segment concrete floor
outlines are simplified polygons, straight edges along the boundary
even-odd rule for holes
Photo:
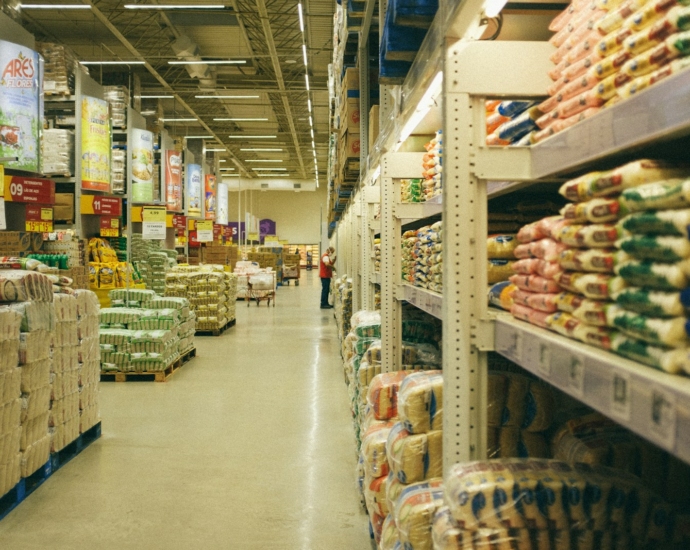
[[[0,550],[51,549],[230,549],[349,550],[370,549],[367,522],[356,493],[354,440],[332,310],[319,310],[319,280],[315,272],[303,272],[301,285],[279,288],[277,307],[237,305],[237,325],[219,337],[197,337],[198,356],[165,383],[109,383],[100,385],[103,437],[57,473],[0,523]]]

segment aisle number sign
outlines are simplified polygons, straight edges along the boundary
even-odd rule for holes
[[[55,185],[54,181],[43,178],[33,178],[14,176],[4,176],[4,191],[3,196],[6,201],[11,202],[46,204],[55,204]]]
[[[26,231],[31,232],[49,232],[53,230],[53,211],[52,207],[26,206],[26,219],[25,223]]]
[[[103,215],[100,219],[100,236],[105,237],[118,237],[120,233],[120,222],[119,218],[108,217]]]
[[[166,207],[143,207],[142,212],[142,238],[152,240],[157,239],[161,240],[166,238]]]
[[[81,196],[80,207],[80,213],[89,215],[98,215],[116,217],[120,217],[122,214],[122,201],[120,198],[110,197],[105,197],[94,195],[83,195]]]
[[[213,234],[214,230],[212,221],[197,221],[196,224],[197,238],[198,242],[213,242]]]

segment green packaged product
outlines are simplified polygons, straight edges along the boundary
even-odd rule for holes
[[[622,290],[616,297],[616,303],[627,310],[654,317],[676,317],[684,315],[687,309],[690,309],[690,289],[672,292],[666,292],[646,289],[638,287],[629,287]]]
[[[612,350],[618,354],[625,357],[645,364],[671,374],[690,373],[690,359],[686,351],[682,349],[670,349],[650,344],[643,341],[628,337],[622,334],[617,334],[612,340]]]
[[[646,211],[634,213],[627,216],[619,222],[618,228],[633,234],[682,236],[690,239],[690,209],[675,210]]]
[[[687,319],[683,317],[666,318],[668,319],[650,317],[634,312],[627,311],[617,305],[608,305],[606,309],[606,317],[608,326],[618,329],[629,336],[652,344],[678,348],[687,346],[690,342],[687,332]]]
[[[640,260],[648,260],[664,262],[677,262],[690,258],[690,242],[686,237],[664,236],[656,236],[634,235],[634,236],[623,238],[617,242],[617,247],[622,250],[633,258]]]
[[[688,287],[688,277],[686,273],[688,266],[688,261],[671,264],[656,263],[649,261],[640,261],[632,260],[615,267],[615,272],[629,284],[633,286],[637,286],[660,290],[682,290]]]
[[[619,198],[621,206],[621,210],[623,214],[648,210],[662,210],[688,208],[690,207],[690,180],[684,180],[674,179],[674,180],[652,183],[629,189],[624,190]]]

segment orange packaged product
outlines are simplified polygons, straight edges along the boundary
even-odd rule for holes
[[[594,30],[589,30],[586,34],[578,39],[577,42],[567,42],[559,48],[550,56],[550,60],[557,64],[564,60],[572,62],[578,60],[586,55],[586,53],[582,54],[576,53],[576,59],[570,59],[570,53],[578,52],[583,48],[583,44],[589,44],[594,45],[596,42],[601,40],[600,34]]]
[[[495,112],[487,117],[486,122],[486,128],[487,135],[494,133],[494,131],[504,123],[512,120],[508,117],[506,117],[497,112]]]
[[[648,0],[630,0],[620,5],[617,9],[610,12],[602,19],[597,23],[596,28],[603,37],[621,28],[626,19],[632,15],[646,4]]]
[[[569,65],[562,71],[562,77],[571,80],[583,74],[591,67],[602,60],[602,59],[597,52],[593,52],[575,63]]]
[[[594,90],[590,90],[576,97],[562,103],[556,110],[560,119],[567,119],[580,113],[589,108],[602,106],[605,100],[597,95]]]
[[[385,420],[397,417],[397,396],[400,385],[410,371],[397,371],[380,374],[374,377],[369,388],[367,396],[367,402],[373,411],[374,417],[378,420]]]
[[[603,18],[607,12],[603,10],[598,9],[595,3],[593,3],[572,17],[564,27],[549,39],[549,42],[557,48],[566,43],[571,37],[575,36],[581,39],[586,32],[595,28],[596,22]]]
[[[500,139],[495,133],[493,133],[488,135],[486,139],[486,145],[501,146],[506,146],[510,144],[510,141]]]
[[[565,58],[566,63],[571,65],[595,52],[597,52],[602,58],[603,56],[598,48],[598,46],[601,41],[601,37],[598,33],[594,33],[584,40],[577,46],[568,52]]]
[[[485,109],[487,113],[491,113],[495,111],[500,104],[502,100],[487,100],[485,103]]]
[[[547,128],[557,120],[558,120],[558,113],[556,109],[559,102],[557,97],[554,97],[543,104],[539,106],[541,110],[542,106],[547,107],[546,103],[549,102],[549,108],[553,103],[553,106],[550,111],[538,119],[535,122],[538,127],[543,130]]]

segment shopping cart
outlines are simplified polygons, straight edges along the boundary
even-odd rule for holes
[[[299,264],[295,265],[283,265],[283,282],[289,286],[289,280],[295,280],[295,286],[299,286],[300,270]]]
[[[277,283],[276,276],[276,272],[265,272],[248,275],[246,298],[248,308],[251,301],[255,299],[258,307],[261,301],[266,301],[269,307],[272,299],[275,308]]]

